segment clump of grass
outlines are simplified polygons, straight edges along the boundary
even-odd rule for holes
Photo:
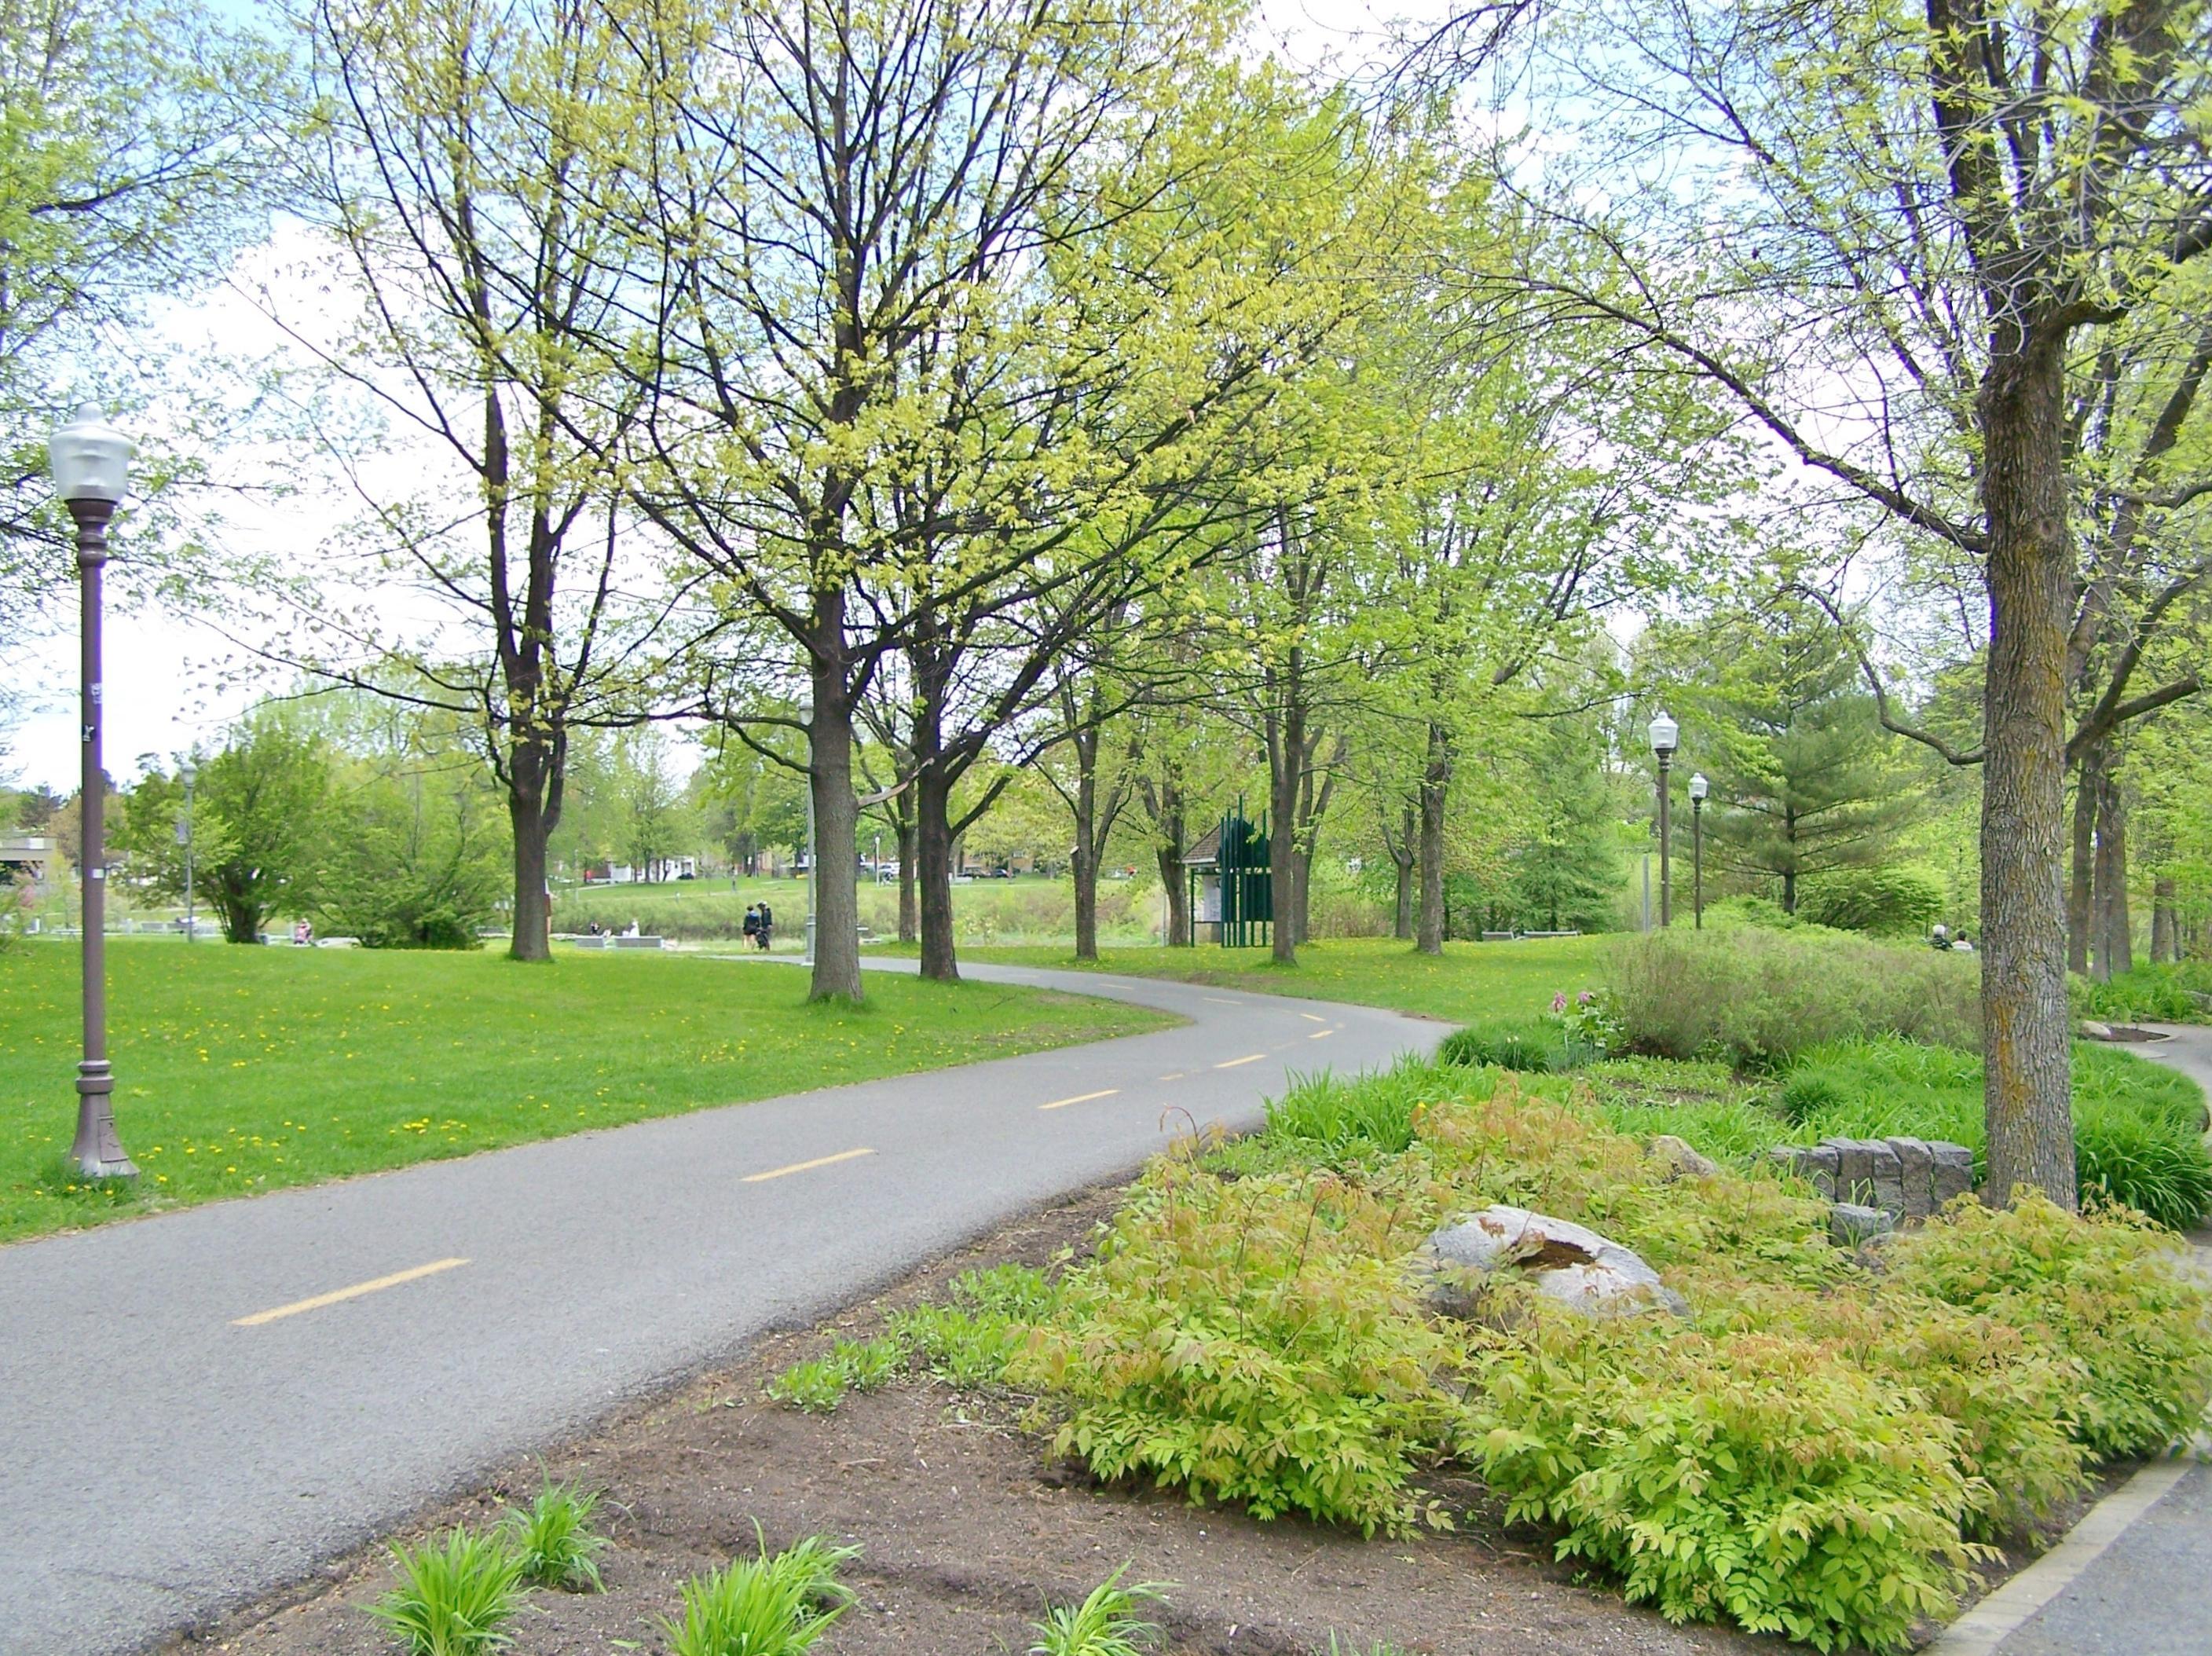
[[[1409,1656],[1402,1647],[1388,1641],[1377,1641],[1369,1646],[1358,1647],[1340,1643],[1337,1634],[1331,1632],[1328,1656]]]
[[[1003,1383],[1006,1364],[1019,1342],[1015,1324],[1004,1316],[972,1312],[957,1306],[922,1306],[902,1313],[892,1323],[893,1336],[921,1359],[939,1378],[959,1389],[975,1390]]]
[[[865,1393],[879,1390],[895,1377],[904,1356],[896,1341],[885,1336],[866,1341],[840,1339],[834,1342],[827,1361],[842,1374],[849,1388]]]
[[[831,1358],[807,1360],[791,1366],[770,1380],[766,1388],[769,1397],[807,1413],[833,1413],[842,1400],[850,1382],[845,1370]]]
[[[1164,1604],[1170,1583],[1143,1582],[1121,1585],[1129,1566],[1126,1562],[1075,1607],[1048,1605],[1045,1619],[1031,1624],[1039,1639],[1030,1647],[1030,1656],[1134,1656],[1158,1645],[1164,1635],[1160,1627],[1144,1619],[1140,1612],[1149,1604]]]
[[[524,1562],[497,1532],[474,1532],[464,1525],[453,1528],[442,1541],[412,1549],[400,1543],[391,1549],[398,1581],[371,1610],[402,1640],[411,1656],[478,1656],[503,1648],[510,1641],[502,1629],[519,1610]]]
[[[661,1619],[671,1656],[804,1656],[849,1607],[855,1595],[838,1578],[839,1568],[860,1555],[859,1547],[836,1547],[818,1536],[808,1537],[782,1552],[770,1556],[763,1539],[757,1558],[736,1560],[724,1568],[686,1581],[682,1589],[684,1610],[681,1620]]]
[[[511,1509],[502,1525],[507,1543],[521,1564],[521,1578],[538,1586],[573,1592],[599,1592],[604,1587],[596,1557],[611,1543],[589,1526],[601,1497],[599,1491],[585,1489],[580,1482],[556,1482],[548,1478],[529,1507]]]

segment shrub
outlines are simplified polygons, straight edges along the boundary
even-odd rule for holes
[[[401,1639],[412,1656],[477,1656],[502,1648],[510,1641],[503,1629],[520,1609],[523,1562],[497,1533],[481,1533],[457,1525],[439,1543],[411,1549],[401,1543],[390,1549],[398,1581],[370,1611]]]
[[[2079,1389],[2074,1436],[2103,1457],[2154,1454],[2193,1428],[2206,1407],[2212,1351],[2212,1292],[2176,1265],[2183,1244],[2124,1215],[2084,1220],[2031,1194],[2008,1209],[1990,1209],[1968,1200],[1954,1204],[1939,1222],[1901,1236],[1890,1251],[1893,1276],[1901,1287],[2019,1330],[2034,1345],[2070,1364]]]
[[[1953,1462],[1954,1428],[1897,1388],[1808,1340],[1748,1331],[1709,1336],[1539,1312],[1488,1356],[1467,1418],[1468,1450],[1488,1483],[1508,1498],[1508,1517],[1559,1526],[1558,1555],[1585,1558],[1620,1575],[1631,1601],[1650,1599],[1672,1621],[1732,1619],[1752,1632],[1778,1632],[1826,1652],[1854,1644],[1901,1647],[1917,1620],[1949,1615],[1972,1551],[1959,1533],[1967,1506],[1966,1481]]]
[[[672,1656],[803,1656],[848,1609],[854,1595],[837,1578],[837,1569],[860,1555],[858,1547],[834,1547],[821,1537],[811,1537],[780,1554],[769,1556],[763,1540],[758,1558],[736,1560],[723,1569],[687,1580],[683,1586],[684,1615],[680,1621],[662,1619]]]
[[[1146,1476],[1200,1500],[1238,1501],[1262,1519],[1291,1512],[1361,1529],[1405,1531],[1420,1516],[1413,1480],[1446,1436],[1453,1407],[1430,1378],[1461,1366],[1464,1353],[1454,1335],[1427,1322],[1395,1262],[1417,1238],[1405,1205],[1330,1176],[1267,1175],[1226,1183],[1182,1163],[1156,1163],[1090,1262],[1063,1278],[1058,1313],[1032,1330],[1009,1372],[1017,1383],[1055,1394],[1068,1411],[1054,1440],[1057,1453],[1078,1455],[1102,1478]]]
[[[1706,930],[1725,930],[1747,926],[1772,929],[1794,929],[1802,923],[1798,916],[1785,910],[1774,899],[1753,895],[1740,895],[1706,904],[1704,915]]]
[[[1407,1063],[1382,1076],[1347,1079],[1328,1074],[1296,1082],[1281,1098],[1267,1101],[1265,1135],[1277,1144],[1295,1143],[1306,1147],[1311,1159],[1329,1163],[1378,1153],[1396,1154],[1410,1147],[1413,1140],[1413,1117],[1434,1078],[1429,1066]]]
[[[1164,1604],[1167,1583],[1140,1582],[1124,1586],[1121,1580],[1129,1567],[1126,1562],[1089,1593],[1079,1606],[1048,1606],[1045,1620],[1031,1625],[1040,1637],[1030,1648],[1030,1656],[1139,1656],[1143,1650],[1158,1645],[1163,1636],[1162,1629],[1143,1619],[1140,1611],[1149,1604]]]
[[[1021,1339],[1018,1325],[1004,1315],[975,1312],[956,1306],[924,1306],[902,1312],[892,1319],[891,1336],[924,1363],[939,1378],[957,1387],[972,1391],[1004,1382],[1007,1363]]]
[[[1062,1279],[1057,1306],[1030,1333],[1011,1369],[1060,1414],[1054,1444],[1105,1477],[1143,1476],[1202,1500],[1391,1531],[1447,1516],[1419,1494],[1425,1467],[1456,1458],[1476,1466],[1519,1515],[1557,1526],[1560,1554],[1598,1563],[1676,1619],[1730,1619],[1825,1648],[1900,1647],[1915,1623],[1952,1609],[1984,1541],[2047,1513],[2082,1486],[2086,1458],[2153,1448],[2196,1418],[2212,1370],[2209,1293],[2172,1266],[2172,1245],[2130,1215],[2071,1216],[2035,1199],[2001,1215],[1967,1201],[1894,1245],[1880,1275],[1826,1239],[1826,1206],[1767,1176],[1677,1179],[1636,1140],[1607,1127],[1580,1087],[1559,1102],[1495,1072],[1407,1067],[1372,1081],[1388,1105],[1336,1099],[1329,1118],[1407,1124],[1408,1148],[1384,1153],[1372,1138],[1346,1173],[1297,1168],[1293,1154],[1326,1154],[1328,1141],[1267,1135],[1278,1159],[1229,1179],[1182,1158],[1149,1169],[1091,1262]],[[1636,1250],[1688,1300],[1692,1318],[1579,1318],[1504,1283],[1480,1328],[1430,1318],[1404,1262],[1441,1217],[1498,1202],[1573,1218]]]
[[[1925,869],[1908,865],[1880,865],[1828,871],[1806,880],[1797,911],[1810,924],[1884,936],[1925,935],[1942,915],[1945,901],[1944,882]]]
[[[827,1361],[841,1373],[851,1389],[866,1393],[879,1390],[895,1377],[904,1356],[896,1341],[885,1336],[863,1342],[840,1338],[833,1345]]]
[[[585,1489],[579,1482],[556,1483],[548,1478],[529,1507],[511,1509],[503,1525],[508,1546],[520,1562],[522,1579],[539,1586],[572,1591],[600,1591],[603,1586],[596,1556],[611,1543],[591,1530],[590,1522],[600,1499],[599,1492]]]
[[[1632,1050],[1671,1058],[1722,1056],[1741,1068],[1770,1068],[1809,1047],[1851,1037],[1885,1034],[1972,1050],[1980,1045],[1977,958],[1948,952],[1899,948],[1841,934],[1745,928],[1725,932],[1662,931],[1616,945],[1607,957],[1606,977],[1611,1005]]]

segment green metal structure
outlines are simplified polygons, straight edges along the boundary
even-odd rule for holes
[[[1214,836],[1212,855],[1206,857],[1203,843],[1186,861],[1194,941],[1208,925],[1215,928],[1217,941],[1224,947],[1254,947],[1270,943],[1273,917],[1270,840],[1265,817],[1256,826],[1243,816],[1241,800],[1237,809],[1225,815]]]

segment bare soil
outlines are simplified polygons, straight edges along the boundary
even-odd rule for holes
[[[1400,1542],[1188,1505],[1179,1495],[1097,1484],[1079,1468],[1054,1464],[1018,1422],[1018,1400],[963,1394],[926,1379],[848,1398],[833,1416],[807,1416],[763,1399],[767,1379],[840,1334],[872,1333],[892,1311],[943,1295],[951,1276],[980,1263],[1047,1263],[1061,1248],[1081,1248],[1119,1201],[1119,1189],[1100,1188],[1017,1221],[817,1330],[764,1339],[737,1367],[709,1374],[545,1456],[547,1471],[604,1489],[605,1593],[532,1592],[513,1629],[517,1656],[665,1651],[659,1618],[678,1611],[681,1581],[756,1549],[756,1524],[772,1549],[817,1532],[864,1549],[846,1576],[860,1600],[817,1648],[826,1656],[975,1656],[1028,1651],[1045,1601],[1070,1604],[1126,1562],[1129,1580],[1176,1583],[1158,1616],[1179,1656],[1318,1656],[1336,1639],[1348,1656],[1385,1641],[1422,1656],[1678,1656],[1782,1652],[1784,1643],[1711,1627],[1680,1628],[1553,1563],[1547,1536],[1504,1524],[1483,1485],[1447,1479],[1435,1491],[1462,1514],[1459,1532]],[[387,1656],[396,1647],[366,1610],[391,1583],[382,1547],[368,1549],[285,1594],[167,1646],[271,1656]],[[537,1488],[538,1461],[512,1465],[472,1495],[421,1515],[403,1538],[415,1539],[460,1520],[483,1525]]]

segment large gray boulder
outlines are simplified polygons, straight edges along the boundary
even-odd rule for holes
[[[1652,1139],[1646,1152],[1648,1157],[1668,1168],[1669,1182],[1682,1177],[1703,1178],[1716,1175],[1719,1170],[1716,1163],[1698,1152],[1684,1139],[1674,1135],[1660,1135]]]
[[[1466,1318],[1481,1313],[1482,1278],[1510,1269],[1532,1281],[1539,1295],[1590,1317],[1615,1317],[1662,1311],[1686,1316],[1687,1303],[1634,1252],[1577,1224],[1517,1208],[1494,1206],[1457,1221],[1433,1233],[1417,1257],[1428,1279],[1427,1300],[1440,1313]]]

